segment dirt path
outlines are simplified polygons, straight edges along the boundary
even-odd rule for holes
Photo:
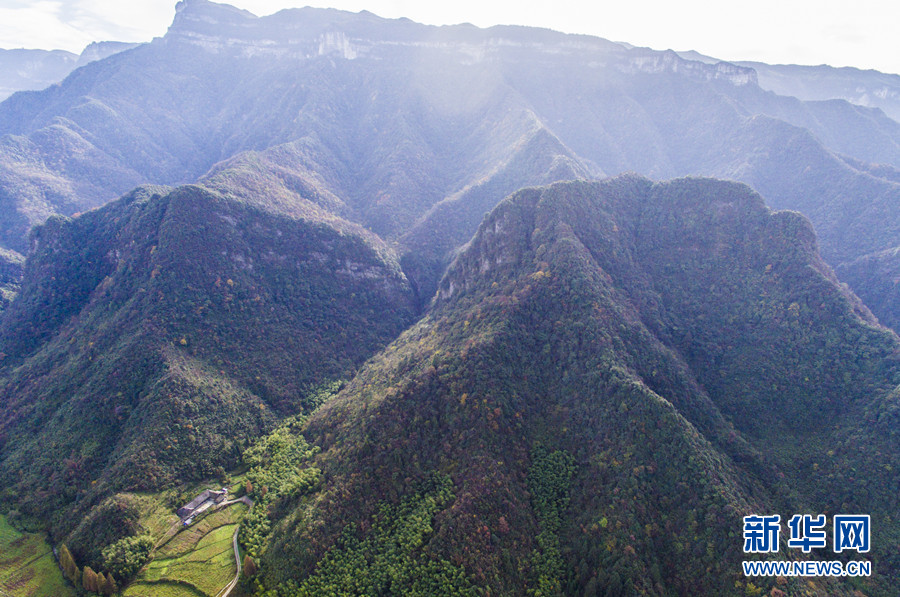
[[[240,558],[238,543],[238,534],[240,526],[239,523],[234,532],[232,541],[236,564],[236,574],[233,580],[223,589],[215,597],[228,597],[238,582],[242,571],[242,565]],[[248,508],[252,508],[253,502],[248,496],[241,496],[243,497],[225,502],[220,506],[223,507],[239,502],[246,504]]]
[[[226,501],[221,504],[222,507],[229,505],[240,502],[246,504],[248,508],[252,507],[254,503],[252,499],[245,495],[239,498],[232,500]]]

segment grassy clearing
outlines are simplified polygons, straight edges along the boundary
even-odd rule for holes
[[[20,533],[11,527],[4,516],[0,516],[0,590],[16,597],[75,597],[75,592],[65,581],[57,566],[50,546],[41,535]]]
[[[248,509],[244,504],[235,504],[211,513],[194,524],[182,530],[158,547],[151,562],[140,574],[137,580],[123,593],[127,597],[159,596],[164,597],[184,597],[213,596],[231,581],[237,571],[233,553],[232,538],[240,520]]]
[[[141,514],[140,523],[142,527],[146,529],[155,540],[161,538],[170,527],[179,520],[177,516],[169,505],[159,495],[149,494],[135,495],[140,504]]]

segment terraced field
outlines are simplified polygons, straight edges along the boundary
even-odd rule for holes
[[[75,592],[65,581],[55,561],[51,547],[42,535],[20,533],[11,527],[4,516],[0,516],[0,596],[10,595],[16,597],[75,597]]]
[[[240,520],[247,511],[246,505],[238,503],[211,513],[189,527],[183,529],[156,550],[153,559],[124,593],[125,597],[213,597],[234,578],[236,567],[232,544],[232,538]]]

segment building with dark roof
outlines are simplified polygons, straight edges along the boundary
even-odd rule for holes
[[[185,519],[215,504],[221,503],[225,499],[226,493],[225,488],[219,491],[206,489],[187,504],[177,510],[177,514],[181,519]]]

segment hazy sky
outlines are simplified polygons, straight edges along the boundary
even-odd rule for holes
[[[365,9],[385,17],[406,16],[416,21],[433,24],[469,22],[479,26],[514,24],[541,26],[568,32],[585,33],[657,49],[693,50],[727,60],[759,60],[772,63],[825,64],[871,68],[900,74],[900,2],[894,0],[781,0],[732,1],[724,0],[556,0],[552,2],[463,0],[440,2],[404,0],[338,0],[319,2],[280,0],[235,0],[230,3],[262,16],[290,6],[329,6],[354,11]],[[145,41],[164,34],[174,15],[174,0],[0,0],[0,47],[59,48],[77,52],[92,40]]]

